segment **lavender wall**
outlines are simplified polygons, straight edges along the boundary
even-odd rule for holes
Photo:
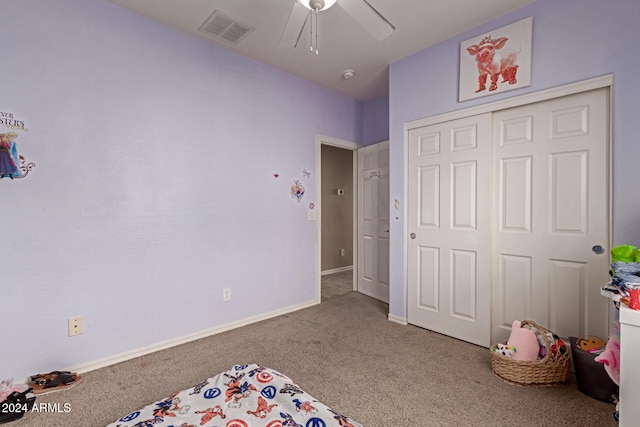
[[[640,246],[640,199],[634,190],[640,147],[633,125],[638,122],[640,91],[638,73],[640,61],[637,49],[640,31],[637,21],[640,14],[640,3],[636,0],[618,0],[611,2],[600,0],[538,0],[536,3],[392,64],[390,70],[390,200],[404,200],[405,176],[404,123],[410,121],[443,113],[612,73],[614,77],[613,102],[613,244],[629,243]],[[459,43],[472,37],[528,17],[533,16],[532,86],[526,88],[461,103],[457,102],[457,69],[459,61]],[[406,241],[407,229],[404,220],[406,202],[402,204],[396,220],[391,224],[390,315],[406,319]]]
[[[385,96],[363,103],[363,119],[362,144],[366,146],[385,141],[389,139],[389,97]]]
[[[16,139],[21,154],[37,165],[25,179],[0,179],[2,237],[0,286],[4,325],[0,330],[0,377],[22,378],[33,373],[76,366],[252,317],[315,302],[315,223],[307,220],[307,207],[315,198],[315,135],[320,134],[361,143],[362,104],[227,50],[171,29],[102,0],[4,0],[2,6],[3,67],[0,112],[11,112],[29,128]],[[67,317],[85,317],[85,334],[67,338]],[[291,197],[289,188],[296,178],[307,190],[300,204]],[[224,287],[232,288],[232,301],[221,302]],[[303,168],[311,172],[311,178],[303,177]]]

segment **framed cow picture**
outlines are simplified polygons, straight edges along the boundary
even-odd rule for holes
[[[460,49],[459,97],[459,102],[506,91],[529,86],[531,82],[532,19],[530,17],[511,24],[461,42]]]

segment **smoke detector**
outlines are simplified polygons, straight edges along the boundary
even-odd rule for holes
[[[350,69],[346,69],[348,70],[343,71],[342,77],[346,80],[350,79],[350,78],[354,77],[355,73],[355,71]]]

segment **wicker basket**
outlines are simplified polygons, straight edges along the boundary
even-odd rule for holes
[[[571,362],[571,350],[565,345],[565,352],[554,357],[551,357],[551,342],[547,336],[548,330],[538,325],[535,322],[526,320],[521,322],[523,327],[528,325],[535,328],[543,338],[547,350],[544,358],[534,361],[520,361],[498,354],[493,350],[498,346],[494,346],[490,349],[491,353],[492,367],[494,374],[503,380],[511,384],[522,386],[528,386],[549,387],[561,385],[566,382]]]

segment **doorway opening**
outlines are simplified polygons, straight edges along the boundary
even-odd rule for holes
[[[316,167],[317,173],[316,190],[318,202],[317,236],[316,285],[318,302],[337,297],[358,289],[354,273],[357,267],[357,150],[361,146],[355,143],[324,136],[316,136]]]

